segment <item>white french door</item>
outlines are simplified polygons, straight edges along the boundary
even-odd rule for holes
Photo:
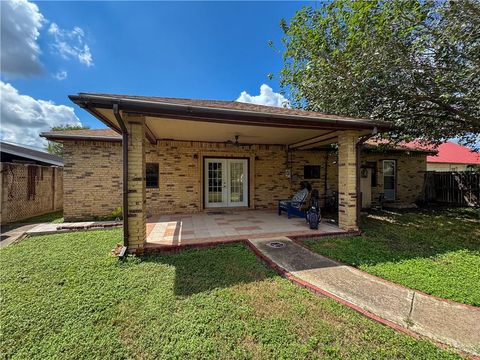
[[[223,159],[205,158],[204,177],[205,208],[218,207],[244,207],[248,206],[248,159]]]

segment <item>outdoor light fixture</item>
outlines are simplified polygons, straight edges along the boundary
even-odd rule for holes
[[[198,154],[194,154],[193,157],[193,159],[198,159]]]

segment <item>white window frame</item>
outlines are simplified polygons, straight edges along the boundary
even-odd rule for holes
[[[397,173],[397,167],[396,160],[386,159],[387,160],[383,160],[382,167],[383,165],[383,184],[384,200],[387,201],[395,201],[396,199],[396,195]],[[385,174],[386,163],[392,163],[393,165],[393,176],[394,180],[393,182],[394,186],[393,189],[386,189],[385,186],[385,177],[387,177]],[[389,178],[392,175],[388,175]]]

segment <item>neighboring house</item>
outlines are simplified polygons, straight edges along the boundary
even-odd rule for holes
[[[46,166],[56,166],[63,167],[63,158],[59,156],[55,155],[29,147],[11,143],[10,142],[0,141],[0,152],[1,162],[17,163],[28,164],[34,164]]]
[[[451,142],[447,142],[440,145],[436,149],[438,153],[435,155],[431,155],[427,157],[427,171],[440,171],[438,172],[447,171],[467,171],[480,170],[480,153],[472,151],[472,150],[464,146]]]
[[[0,169],[0,220],[1,224],[15,222],[38,215],[61,210],[63,206],[63,161],[61,157],[27,147],[2,141],[0,147],[1,164]]]
[[[121,205],[126,213],[126,241],[131,251],[142,248],[146,240],[146,215],[191,213],[228,208],[239,209],[275,209],[279,199],[289,199],[297,189],[301,180],[308,180],[320,192],[322,205],[338,198],[339,228],[346,230],[356,230],[358,213],[357,198],[362,197],[360,187],[363,191],[364,207],[378,201],[382,192],[385,200],[402,204],[411,204],[421,195],[426,164],[426,153],[421,151],[398,149],[380,153],[374,149],[366,148],[362,151],[360,163],[356,157],[356,148],[371,135],[391,128],[385,123],[362,119],[355,119],[291,109],[270,107],[229,101],[217,101],[97,94],[82,94],[69,97],[112,129],[44,132],[43,138],[64,143],[65,173],[64,196],[64,215],[66,220],[81,220],[108,215]]]

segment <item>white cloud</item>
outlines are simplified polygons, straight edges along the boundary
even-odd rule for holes
[[[58,80],[61,81],[66,79],[68,75],[67,71],[62,70],[60,71],[59,71],[55,74],[53,74],[53,77]]]
[[[73,30],[60,29],[56,23],[51,23],[48,32],[54,39],[52,46],[54,50],[58,53],[65,59],[69,59],[71,58],[76,59],[81,63],[89,67],[93,65],[93,58],[89,46],[86,44],[84,39],[85,35],[84,30],[77,26],[73,28]]]
[[[39,31],[45,21],[36,4],[23,0],[10,0],[6,1],[0,1],[1,25],[1,69],[2,73],[16,76],[23,76],[36,75],[42,72],[42,66],[39,60],[40,49],[37,40],[40,34]]]
[[[1,110],[0,115],[1,123],[0,138],[4,140],[39,147],[44,144],[44,139],[39,137],[40,132],[49,131],[51,127],[69,124],[80,125],[80,121],[74,112],[74,108],[63,105],[56,105],[52,101],[40,100],[35,99],[27,95],[20,94],[11,84],[0,81],[0,106]]]
[[[272,88],[265,84],[260,85],[260,95],[249,95],[246,91],[242,91],[240,95],[236,101],[239,102],[250,103],[254,104],[271,106],[280,107],[290,107],[290,103],[282,94],[274,92]]]

